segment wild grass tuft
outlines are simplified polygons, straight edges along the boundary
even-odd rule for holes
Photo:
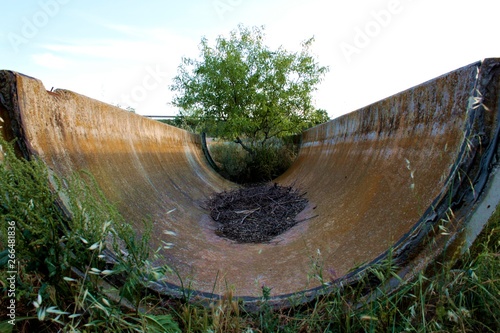
[[[16,283],[17,320],[16,327],[17,331],[66,331],[70,332],[105,331],[109,332],[124,331],[136,331],[179,332],[178,326],[168,314],[161,311],[153,313],[138,313],[146,288],[146,279],[160,278],[157,269],[150,270],[149,236],[151,228],[146,226],[144,234],[139,238],[129,224],[105,198],[90,174],[81,172],[65,179],[59,179],[36,157],[29,161],[17,157],[11,144],[0,138],[3,157],[0,163],[0,215],[2,227],[14,220],[16,228],[16,240],[15,245],[17,266]],[[0,229],[0,281],[6,281],[7,273],[7,228]],[[118,276],[126,271],[126,279],[117,289],[104,281],[105,277]],[[118,255],[110,262],[105,254],[106,247],[113,247]],[[63,211],[56,203],[64,200],[70,212]],[[13,326],[3,321],[2,330],[12,330]],[[2,284],[2,298],[6,297],[6,285]],[[0,308],[1,318],[7,318],[2,312],[6,308]]]
[[[500,332],[500,207],[492,216],[487,227],[466,254],[453,266],[436,264],[433,270],[418,275],[411,281],[402,281],[398,291],[389,292],[383,288],[385,282],[398,277],[391,259],[369,268],[366,275],[358,283],[333,289],[325,296],[319,296],[308,303],[295,305],[285,309],[274,309],[271,305],[272,289],[263,286],[259,310],[248,314],[229,286],[224,295],[209,306],[197,305],[190,296],[178,301],[166,300],[147,292],[147,282],[162,278],[170,267],[153,267],[152,262],[157,254],[148,247],[152,221],[145,221],[144,233],[139,236],[113,206],[104,197],[90,174],[81,172],[65,179],[58,179],[38,160],[27,161],[16,157],[11,145],[0,138],[3,156],[0,160],[0,285],[3,301],[7,299],[6,287],[7,239],[5,224],[10,221],[16,221],[16,259],[19,263],[16,278],[17,320],[15,330],[24,332],[305,332]],[[324,272],[319,250],[317,255],[311,256],[312,268],[303,275],[319,281],[329,289],[332,285],[332,274]],[[71,214],[60,210],[55,203],[63,198]],[[0,331],[10,332],[15,328],[3,321],[0,325]],[[5,307],[0,307],[0,318],[5,319]],[[106,249],[110,249],[117,255],[111,258]],[[366,298],[367,290],[377,297]]]

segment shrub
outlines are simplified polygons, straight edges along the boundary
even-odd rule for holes
[[[247,178],[246,172],[250,157],[247,151],[243,150],[241,146],[233,142],[218,142],[210,145],[209,149],[213,159],[219,168],[219,171],[222,176],[228,179],[235,181],[238,179]]]
[[[293,162],[297,154],[297,149],[292,143],[288,144],[283,141],[278,139],[274,139],[263,145],[259,144],[251,145],[251,153],[241,147],[241,145],[233,142],[220,142],[210,145],[210,152],[212,157],[219,167],[221,175],[230,180],[243,184],[265,182],[269,181],[277,177],[287,170]]]

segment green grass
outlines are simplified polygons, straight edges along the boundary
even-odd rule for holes
[[[253,149],[253,155],[243,149],[241,145],[233,142],[218,142],[211,145],[210,150],[211,156],[218,165],[220,174],[230,180],[242,184],[251,184],[271,181],[286,171],[291,165],[296,157],[297,151],[297,147],[291,143],[287,143],[279,139],[274,139],[264,145],[247,143]]]
[[[149,259],[155,257],[149,246],[151,223],[145,221],[145,232],[139,239],[129,224],[104,197],[91,175],[84,173],[75,174],[67,179],[59,179],[49,172],[42,162],[36,159],[29,161],[17,158],[11,145],[0,139],[3,155],[0,165],[0,216],[2,229],[0,233],[0,277],[2,293],[2,305],[16,299],[16,329],[24,332],[93,331],[115,332],[120,331],[179,331],[177,324],[168,313],[159,309],[149,312],[136,311],[149,299],[144,295],[145,279],[153,280],[161,275],[166,267],[152,268]],[[11,276],[9,264],[15,265],[15,296],[9,295],[7,277]],[[103,252],[106,247],[114,248],[114,252],[118,254],[112,267]],[[9,247],[7,224],[15,226],[15,247]],[[103,277],[125,280],[119,289],[103,282]],[[14,327],[7,320],[1,323],[0,331],[8,332]],[[55,203],[63,199],[70,212],[64,212]],[[9,318],[3,305],[0,309],[1,321]]]
[[[273,310],[269,303],[272,290],[263,287],[259,312],[247,313],[229,288],[223,298],[206,307],[184,300],[167,300],[146,292],[145,278],[153,281],[161,277],[169,267],[152,268],[151,261],[155,256],[155,250],[147,248],[152,224],[145,220],[145,232],[139,239],[126,221],[99,191],[91,175],[84,173],[75,174],[67,179],[57,179],[39,160],[27,161],[16,157],[10,144],[0,140],[4,155],[0,167],[0,216],[1,220],[0,241],[0,285],[2,301],[0,309],[0,331],[41,332],[392,332],[498,332],[500,328],[500,208],[496,210],[489,223],[470,250],[452,267],[437,264],[432,275],[419,275],[412,281],[405,282],[395,293],[380,292],[380,296],[367,303],[362,295],[369,283],[365,281],[289,309]],[[16,276],[16,321],[14,327],[8,323],[6,304],[12,299],[8,294],[8,243],[7,226],[10,221],[16,222],[16,258],[18,265]],[[369,269],[381,281],[393,277],[394,269],[390,261]],[[114,248],[116,253],[127,253],[118,256],[114,265],[106,261],[104,254],[105,247]],[[71,212],[71,218],[54,204],[60,198],[64,199]],[[121,281],[117,286],[104,282],[103,277],[111,281]]]

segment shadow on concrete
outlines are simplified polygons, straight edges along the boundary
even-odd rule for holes
[[[293,166],[275,181],[283,185],[292,185],[305,193],[310,204],[297,218],[304,221],[266,244],[240,244],[215,235],[216,226],[202,203],[213,193],[238,187],[222,178],[208,164],[203,154],[200,137],[184,131],[66,90],[46,91],[39,80],[11,71],[0,71],[0,115],[4,120],[3,135],[8,139],[17,138],[17,150],[26,158],[36,154],[53,170],[62,177],[81,169],[90,171],[107,197],[132,224],[139,228],[144,217],[151,217],[154,222],[152,247],[156,249],[163,240],[174,243],[173,249],[163,250],[161,264],[168,264],[180,274],[166,277],[165,282],[152,285],[153,289],[172,296],[181,295],[179,277],[201,298],[211,298],[224,293],[227,285],[233,286],[236,294],[252,306],[260,299],[262,285],[272,288],[272,304],[284,307],[293,295],[300,302],[307,301],[319,293],[326,293],[340,284],[353,283],[366,272],[366,268],[390,255],[399,268],[400,278],[409,279],[445,252],[448,258],[467,247],[481,230],[500,200],[500,178],[498,174],[499,100],[500,60],[485,59],[439,77],[304,132],[299,156]],[[309,278],[316,263],[321,263],[326,285]],[[443,235],[438,230],[439,223],[447,223],[448,235]],[[174,231],[177,236],[165,235],[163,230]],[[447,215],[451,210],[455,218],[448,222]]]

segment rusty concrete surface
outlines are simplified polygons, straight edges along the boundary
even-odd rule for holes
[[[141,220],[150,216],[154,222],[152,248],[159,248],[162,240],[174,244],[172,248],[161,252],[163,259],[156,264],[167,264],[176,269],[184,286],[188,285],[202,298],[220,295],[231,285],[235,293],[250,303],[258,300],[264,285],[270,287],[274,302],[279,304],[297,293],[306,300],[317,292],[327,292],[340,283],[348,283],[364,272],[369,265],[383,259],[390,253],[401,267],[400,276],[408,278],[431,262],[445,250],[463,248],[464,239],[473,240],[500,201],[498,191],[491,190],[497,167],[500,63],[498,59],[485,59],[434,79],[304,132],[299,155],[292,167],[275,182],[297,187],[307,194],[310,204],[297,218],[303,221],[284,234],[266,244],[237,244],[213,233],[216,226],[204,208],[204,201],[215,192],[236,188],[236,184],[226,181],[210,168],[203,155],[198,136],[66,90],[46,91],[41,81],[12,71],[0,71],[0,115],[5,121],[3,134],[7,139],[18,138],[18,151],[26,157],[39,155],[50,168],[63,177],[77,170],[90,170],[107,197],[140,232]],[[175,296],[181,283],[175,273],[151,288]],[[445,236],[435,231],[452,209],[455,217],[445,226],[451,232]],[[473,218],[476,231],[470,231],[467,226]],[[316,278],[320,267],[325,286]],[[176,236],[165,234],[164,230],[176,232]],[[489,205],[481,205],[485,197]]]

